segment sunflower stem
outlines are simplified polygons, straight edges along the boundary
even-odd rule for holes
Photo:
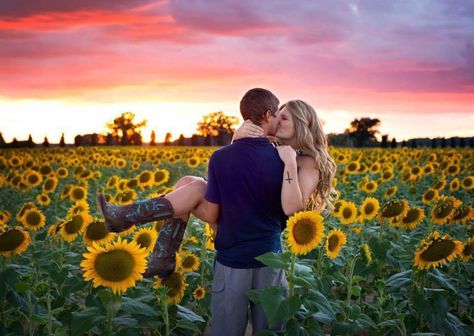
[[[319,251],[317,263],[317,272],[316,274],[319,279],[321,276],[321,272],[323,256],[323,248],[321,247],[319,247]]]
[[[48,313],[48,323],[47,325],[48,335],[52,335],[52,317],[51,302],[51,298],[49,292],[46,296],[46,300]]]
[[[291,260],[289,274],[289,281],[290,279],[289,288],[289,297],[293,297],[294,295],[294,275],[295,271],[296,255],[292,253],[291,254]]]
[[[162,303],[163,311],[163,317],[165,325],[165,335],[168,336],[170,335],[169,316],[168,309],[167,294],[168,296],[167,291],[162,291],[160,294],[159,298],[161,305]]]
[[[351,260],[349,266],[348,283],[347,290],[348,290],[346,299],[346,303],[350,308],[350,303],[353,278],[353,275],[356,262],[359,256],[359,254],[356,254]]]

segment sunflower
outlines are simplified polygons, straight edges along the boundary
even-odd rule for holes
[[[119,179],[120,178],[116,175],[114,175],[110,177],[107,182],[107,187],[108,189],[112,189],[116,187],[118,183]]]
[[[23,181],[28,187],[33,188],[37,187],[38,186],[42,183],[43,179],[43,176],[37,172],[33,170],[28,170],[30,171],[25,172],[23,176]]]
[[[375,174],[379,173],[381,171],[381,167],[382,167],[380,163],[378,162],[374,162],[370,167],[369,169],[370,173]]]
[[[51,201],[50,197],[46,194],[42,193],[42,194],[37,195],[36,199],[39,204],[44,206],[48,206],[49,205]]]
[[[167,183],[170,175],[168,170],[164,169],[160,169],[156,171],[155,170],[153,182],[154,180],[154,185],[156,186]]]
[[[143,190],[152,186],[153,186],[154,181],[153,180],[154,177],[153,172],[147,170],[145,171],[144,171],[139,175],[137,179],[138,181],[138,186]]]
[[[311,211],[301,211],[296,213],[288,219],[287,223],[286,234],[287,242],[291,252],[296,255],[305,255],[315,248],[321,241],[324,235],[324,230],[323,217],[318,213]]]
[[[84,258],[80,265],[83,271],[83,276],[86,281],[93,281],[93,287],[103,286],[111,288],[113,292],[121,294],[129,288],[135,286],[136,280],[141,280],[147,264],[145,249],[141,248],[134,242],[128,242],[119,237],[116,242],[101,246],[95,243],[91,246],[87,247],[88,252],[83,254]]]
[[[157,278],[154,285],[155,288],[158,288],[162,286],[166,287],[168,289],[167,296],[168,296],[167,303],[170,304],[178,304],[182,299],[184,295],[185,290],[188,285],[185,282],[183,273],[176,271],[171,274],[171,276],[165,279]]]
[[[461,171],[461,167],[457,164],[451,164],[446,168],[445,172],[446,170],[447,175],[451,176],[455,176],[456,175]]]
[[[433,173],[435,169],[434,168],[433,164],[429,163],[427,164],[423,167],[423,174],[425,175],[429,175]]]
[[[461,187],[466,190],[472,190],[474,187],[474,177],[472,176],[466,176],[461,182]]]
[[[333,229],[328,234],[326,239],[325,248],[327,256],[331,259],[335,259],[339,254],[343,245],[345,245],[347,241],[346,234],[345,236],[344,232],[339,229]]]
[[[342,206],[346,201],[340,198],[333,203],[334,209],[332,213],[331,213],[334,217],[338,218],[340,215],[340,211]]]
[[[450,221],[450,223],[456,223],[465,224],[469,222],[470,220],[474,218],[474,210],[470,207],[466,205],[459,205],[454,211],[454,213]]]
[[[460,182],[458,178],[455,178],[450,182],[449,187],[450,192],[457,191],[460,189]]]
[[[385,219],[392,224],[399,221],[400,219],[405,217],[409,209],[409,205],[407,201],[402,199],[391,201],[383,205],[379,213],[379,220]]]
[[[36,231],[40,229],[45,225],[46,221],[46,219],[44,215],[40,210],[35,207],[25,211],[24,215],[21,219],[22,224],[29,229],[33,231]]]
[[[130,204],[134,202],[138,197],[136,190],[129,189],[115,195],[114,199],[116,203],[124,205]]]
[[[448,235],[441,237],[437,231],[434,231],[420,243],[415,253],[414,261],[414,265],[421,269],[427,269],[439,267],[459,256],[463,250],[463,244],[459,241],[452,238]]]
[[[0,232],[0,255],[5,257],[13,255],[19,255],[26,251],[28,247],[31,242],[30,236],[28,232],[23,230],[21,227],[17,226],[18,227],[7,229],[6,231]]]
[[[385,191],[384,196],[384,198],[390,198],[396,195],[398,191],[398,186],[395,185],[390,187]]]
[[[11,218],[11,213],[8,211],[4,210],[0,210],[0,223],[2,223],[6,224]]]
[[[215,250],[214,242],[215,234],[211,226],[207,223],[205,223],[204,234],[205,240],[206,238],[205,245],[205,246],[208,250],[213,251]]]
[[[366,192],[367,193],[372,193],[376,192],[378,187],[378,183],[376,181],[370,180],[364,184],[362,190]]]
[[[447,197],[443,195],[437,201],[434,205],[431,211],[431,218],[433,223],[440,225],[442,225],[452,220],[455,212],[455,209],[461,205],[461,202],[454,197],[453,196]]]
[[[199,257],[198,257],[192,253],[188,252],[181,252],[181,264],[180,262],[181,269],[183,273],[187,273],[191,272],[196,271],[199,269],[200,261]]]
[[[69,197],[72,187],[71,185],[67,185],[63,190],[61,194],[61,200],[65,200],[66,198],[70,198]]]
[[[56,177],[48,177],[43,184],[43,193],[49,193],[54,192],[58,184],[58,181]]]
[[[39,173],[44,176],[47,176],[54,172],[53,171],[52,168],[48,165],[47,164],[42,166],[39,169]]]
[[[141,228],[141,229],[137,231],[134,235],[132,240],[136,242],[141,248],[145,248],[145,251],[147,255],[153,250],[158,235],[157,231],[151,228]]]
[[[206,292],[205,288],[201,287],[197,287],[193,292],[193,296],[196,301],[199,301],[205,298]]]
[[[193,156],[193,157],[188,158],[186,163],[189,168],[195,168],[199,166],[201,162],[200,158],[198,157]]]
[[[85,188],[81,186],[72,186],[70,192],[69,191],[69,196],[70,200],[74,202],[85,201],[87,200],[87,193],[86,188]]]
[[[345,168],[345,172],[350,175],[357,174],[360,168],[360,164],[359,161],[351,161]]]
[[[114,163],[114,164],[116,167],[121,169],[125,167],[127,163],[125,159],[121,158],[117,158]]]
[[[119,236],[124,237],[128,236],[129,235],[134,232],[137,227],[135,224],[133,225],[129,228],[125,230],[118,233]]]
[[[413,229],[417,227],[423,220],[425,216],[424,209],[420,208],[410,208],[407,213],[406,215],[401,221],[397,222],[397,226],[398,226],[405,229]]]
[[[79,213],[84,211],[89,212],[89,204],[85,201],[78,201],[70,207],[68,211],[68,215],[71,216]]]
[[[433,189],[435,189],[439,191],[440,192],[445,188],[447,181],[446,183],[446,179],[443,175],[438,182],[433,186]]]
[[[373,198],[369,197],[365,199],[360,208],[360,218],[363,220],[371,220],[377,215],[379,208],[379,201],[375,198]]]
[[[422,196],[422,203],[427,205],[431,204],[437,200],[439,196],[439,192],[437,189],[433,188],[429,188]]]
[[[68,169],[63,167],[60,167],[56,172],[58,177],[61,179],[62,179],[66,178],[69,174]]]
[[[468,262],[472,257],[474,253],[474,236],[468,239],[464,245],[463,248],[461,255],[461,258],[464,260],[462,261]]]
[[[87,225],[93,221],[92,217],[86,212],[82,212],[71,216],[71,218],[65,221],[61,228],[61,235],[65,241],[70,242],[74,241],[78,236],[83,233]]]
[[[357,209],[356,205],[352,202],[348,201],[344,201],[344,202],[339,209],[338,214],[339,212],[339,218],[341,223],[345,225],[350,224],[355,222],[357,218]]]
[[[362,258],[367,266],[371,264],[373,260],[372,255],[370,248],[367,243],[365,243],[360,247],[360,251]]]
[[[393,179],[394,175],[393,170],[391,169],[385,169],[382,173],[381,178],[382,182],[387,182]]]
[[[116,235],[113,233],[108,231],[107,227],[102,219],[95,218],[94,220],[87,225],[84,231],[83,238],[87,245],[92,245],[93,243],[100,244],[98,245],[109,243]]]
[[[138,179],[136,178],[132,178],[127,181],[125,185],[127,189],[132,189],[132,190],[138,186]]]

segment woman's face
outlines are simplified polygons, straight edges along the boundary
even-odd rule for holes
[[[286,107],[282,108],[278,116],[279,120],[275,136],[283,140],[288,140],[293,138],[295,134],[295,128],[292,115]]]

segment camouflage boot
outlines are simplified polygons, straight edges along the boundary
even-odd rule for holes
[[[158,197],[146,200],[141,200],[129,205],[120,206],[108,203],[104,195],[100,193],[97,198],[98,207],[102,213],[105,219],[105,224],[110,232],[121,232],[128,229],[135,224],[142,224],[161,219],[169,218],[174,215],[174,210],[169,200],[163,197]]]
[[[157,275],[161,278],[167,278],[174,272],[176,265],[176,258],[175,253],[179,248],[183,239],[184,233],[186,229],[187,222],[179,218],[167,218],[165,221],[163,226],[160,231],[152,253],[148,262],[148,267],[143,277],[152,277]]]

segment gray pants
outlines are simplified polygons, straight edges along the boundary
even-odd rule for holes
[[[287,296],[288,286],[283,270],[268,267],[244,269],[238,269],[225,266],[216,261],[214,269],[214,276],[212,288],[211,307],[211,336],[243,336],[246,330],[248,318],[247,314],[250,303],[251,318],[253,333],[254,334],[264,329],[270,329],[262,307],[251,302],[246,294],[247,290],[264,288],[270,286],[280,286],[284,288]],[[276,326],[272,326],[271,330],[282,330],[282,324]]]

